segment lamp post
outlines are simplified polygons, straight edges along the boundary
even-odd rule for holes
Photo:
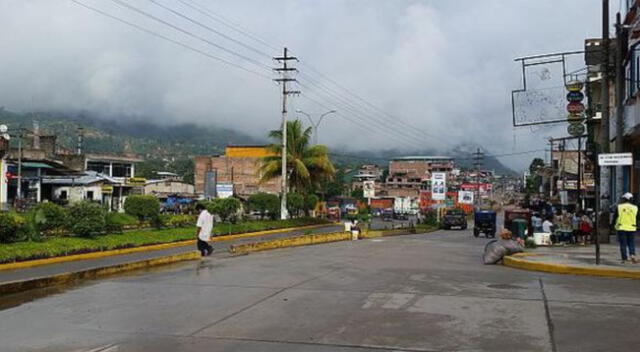
[[[299,109],[295,111],[306,116],[307,116],[313,128],[314,137],[313,140],[313,144],[316,145],[318,144],[318,128],[323,118],[328,115],[333,114],[338,112],[335,110],[331,110],[324,113],[320,115],[316,123],[314,121],[311,115]]]

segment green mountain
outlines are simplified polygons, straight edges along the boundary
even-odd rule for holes
[[[133,152],[147,159],[173,160],[187,158],[197,155],[207,155],[223,153],[224,147],[228,144],[257,144],[266,143],[266,140],[259,140],[243,133],[224,128],[208,127],[192,124],[182,124],[165,126],[138,120],[105,120],[86,115],[76,115],[45,113],[21,114],[8,111],[3,109],[0,113],[0,122],[5,124],[12,128],[22,127],[33,131],[33,122],[37,120],[42,135],[57,135],[59,144],[68,148],[75,149],[79,128],[83,128],[84,142],[83,146],[86,152],[103,153],[121,153],[127,151]]]
[[[33,121],[38,121],[42,135],[53,134],[58,135],[58,140],[61,145],[70,149],[75,149],[79,127],[83,129],[85,152],[104,153],[122,153],[130,150],[148,160],[137,168],[141,176],[152,177],[154,171],[166,170],[188,175],[192,172],[192,157],[196,155],[211,155],[224,153],[224,147],[229,144],[247,145],[269,143],[265,135],[265,139],[258,139],[238,131],[217,127],[205,127],[194,124],[160,125],[140,120],[130,119],[120,119],[116,120],[102,119],[86,114],[67,114],[44,112],[20,114],[0,108],[0,122],[12,128],[22,127],[33,130]],[[349,168],[354,168],[366,163],[373,163],[386,166],[393,157],[408,155],[438,155],[443,153],[432,150],[415,150],[411,151],[390,149],[382,151],[348,151],[332,152],[331,157],[335,164]],[[444,154],[456,158],[456,163],[459,167],[468,168],[472,167],[471,153],[476,147],[461,145],[451,151]],[[489,156],[485,158],[484,163],[486,169],[494,170],[502,175],[515,173],[505,166],[497,159]]]

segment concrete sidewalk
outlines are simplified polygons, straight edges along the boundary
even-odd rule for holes
[[[25,281],[71,273],[81,272],[98,268],[108,267],[178,255],[195,251],[195,245],[189,244],[189,245],[157,250],[110,256],[101,258],[82,260],[45,265],[28,268],[11,270],[6,270],[0,271],[0,286],[10,283]],[[284,228],[282,232],[273,233],[249,238],[230,238],[226,240],[214,243],[215,255],[220,256],[228,252],[229,246],[234,245],[259,241],[261,240],[297,236],[307,233],[326,233],[339,231],[344,227],[335,225],[327,225],[329,226],[319,228],[288,231]]]
[[[578,245],[574,245],[547,247],[540,247],[509,257],[505,257],[504,264],[507,266],[528,270],[550,272],[554,273],[598,276],[632,278],[640,279],[640,264],[633,264],[629,262],[621,264],[619,247],[617,241],[612,237],[611,244],[600,244],[600,265],[596,265],[595,250],[595,245],[590,245],[584,246]]]

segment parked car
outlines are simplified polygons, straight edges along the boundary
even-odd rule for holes
[[[454,227],[458,227],[464,230],[467,228],[467,220],[466,215],[464,211],[459,209],[450,209],[445,212],[445,214],[442,219],[441,224],[442,229],[450,229]]]
[[[383,221],[392,221],[394,216],[394,213],[392,209],[385,209],[382,213],[382,217]]]

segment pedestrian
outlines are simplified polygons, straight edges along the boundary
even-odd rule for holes
[[[627,192],[628,193],[623,194],[620,202],[615,209],[613,221],[617,232],[621,255],[621,260],[624,265],[628,261],[627,250],[633,264],[637,262],[635,255],[635,233],[637,229],[637,225],[638,207],[631,203],[633,197],[632,194]]]
[[[542,231],[542,219],[537,212],[534,212],[532,217],[531,220],[534,231],[534,232],[538,232]]]
[[[203,257],[208,256],[212,253],[214,249],[209,243],[210,240],[214,222],[213,215],[209,213],[203,204],[199,203],[196,206],[196,210],[200,212],[196,223],[197,247],[201,253]]]
[[[587,241],[590,241],[591,237],[591,233],[593,228],[593,222],[590,217],[588,213],[586,213],[586,212],[582,214],[580,226],[580,233],[582,237],[581,241],[582,245],[586,245]]]
[[[555,227],[552,221],[552,217],[550,216],[545,219],[545,220],[542,225],[542,232],[550,234],[550,239],[552,243],[556,242],[556,237],[554,233]]]
[[[573,235],[572,242],[573,243],[575,244],[579,242],[581,236],[580,231],[581,217],[581,213],[577,210],[573,215],[571,219],[572,235]]]

